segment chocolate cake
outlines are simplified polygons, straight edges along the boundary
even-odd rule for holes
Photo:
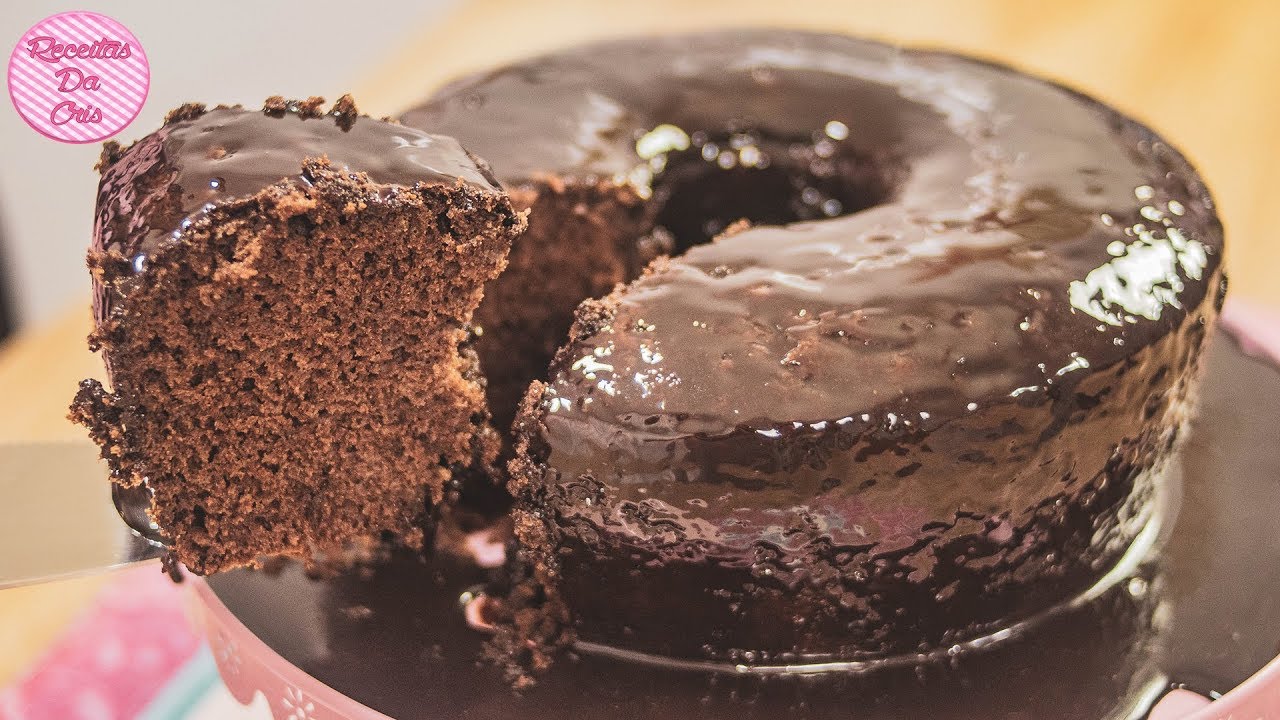
[[[308,556],[387,532],[414,546],[430,504],[440,501],[454,473],[492,463],[499,445],[490,428],[469,324],[484,285],[502,270],[511,241],[526,225],[485,166],[449,138],[359,115],[348,96],[325,112],[318,97],[298,103],[272,97],[261,110],[187,105],[172,112],[161,129],[125,149],[109,142],[103,153],[94,240],[88,259],[95,285],[96,329],[89,342],[103,353],[111,386],[85,380],[72,408],[73,418],[89,427],[121,488],[142,487],[151,495],[151,518],[168,537],[179,560],[199,574],[251,563],[266,553]]]
[[[754,30],[618,40],[567,50],[456,81],[393,124],[359,116],[346,97],[326,114],[318,102],[269,101],[264,109],[184,107],[132,148],[107,146],[92,253],[98,327],[90,341],[104,351],[111,388],[86,380],[72,411],[102,446],[119,487],[149,492],[152,516],[189,568],[206,574],[278,553],[313,558],[351,541],[387,534],[418,546],[428,513],[457,500],[459,516],[495,517],[512,504],[517,549],[488,621],[499,623],[494,650],[544,669],[556,647],[575,640],[586,653],[698,669],[876,662],[977,649],[1110,588],[1107,578],[1155,538],[1166,477],[1195,398],[1200,352],[1224,295],[1222,231],[1210,196],[1185,158],[1147,127],[1071,90],[978,60],[817,33]]]
[[[536,377],[518,414],[511,481],[519,540],[552,600],[566,607],[579,643],[668,659],[754,664],[873,659],[974,644],[1085,595],[1155,523],[1155,501],[1194,397],[1201,346],[1223,300],[1222,231],[1211,198],[1183,156],[1141,124],[1068,89],[973,59],[821,34],[761,30],[619,40],[556,53],[457,81],[402,118],[408,124],[454,135],[485,159],[531,211],[530,234],[515,243],[512,268],[486,287],[480,349],[495,414],[506,418],[515,388]],[[618,278],[629,284],[566,311]],[[562,340],[548,371],[539,364]]]

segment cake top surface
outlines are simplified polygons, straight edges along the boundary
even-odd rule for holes
[[[746,217],[786,194],[803,210],[698,244],[677,236],[677,245],[693,246],[610,298],[564,353],[547,398],[550,412],[596,417],[644,431],[674,430],[657,416],[680,423],[679,432],[720,432],[739,425],[833,421],[868,412],[925,425],[973,411],[975,404],[1032,400],[1137,352],[1176,327],[1208,297],[1214,297],[1223,236],[1210,197],[1187,162],[1151,131],[1086,97],[1006,68],[944,53],[908,50],[848,37],[784,31],[732,31],[614,41],[549,55],[456,82],[404,117],[404,122],[456,134],[511,184],[551,174],[573,181],[626,183],[668,208],[682,197],[709,197],[729,174],[771,168],[785,175],[779,183],[733,186]],[[689,155],[711,169],[688,181]]]
[[[99,222],[100,241],[105,249],[116,243],[122,251],[142,252],[183,230],[194,216],[225,202],[249,197],[278,182],[310,183],[303,165],[309,159],[326,159],[329,165],[367,175],[372,182],[393,187],[462,182],[483,190],[497,190],[499,186],[484,166],[451,138],[360,115],[347,95],[325,113],[321,98],[293,102],[276,97],[268,99],[260,111],[236,106],[219,106],[208,110],[201,104],[186,104],[171,112],[162,128],[126,149],[109,143],[103,154],[99,212],[111,212],[128,223]],[[136,187],[142,178],[147,188]]]

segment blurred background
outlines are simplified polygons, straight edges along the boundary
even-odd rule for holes
[[[355,95],[361,109],[376,115],[394,113],[459,73],[588,38],[639,32],[747,25],[784,26],[857,33],[908,44],[958,49],[999,60],[1082,89],[1152,125],[1193,159],[1216,196],[1226,224],[1232,300],[1280,310],[1280,242],[1272,217],[1280,212],[1280,4],[1271,0],[1079,0],[1046,4],[1016,0],[818,0],[648,1],[634,4],[579,0],[384,0],[367,4],[228,0],[198,4],[87,0],[68,6],[42,1],[8,0],[0,4],[0,44],[7,51],[28,27],[54,12],[81,8],[112,16],[130,28],[144,46],[153,71],[150,96],[141,115],[118,139],[128,142],[156,128],[167,110],[185,101],[258,103],[267,95]],[[9,103],[0,101],[0,334],[0,402],[0,442],[84,439],[63,417],[76,382],[101,370],[82,342],[88,330],[88,277],[82,263],[91,228],[98,148],[49,141],[27,128]],[[0,718],[46,717],[12,691],[74,643],[68,636],[113,587],[111,578],[94,578],[0,592],[0,689]],[[212,699],[152,713],[149,717],[232,717],[240,711]],[[158,690],[176,670],[169,667],[155,683]]]

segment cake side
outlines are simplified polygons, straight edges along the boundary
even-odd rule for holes
[[[1123,362],[1098,370],[1051,401],[1016,400],[926,427],[890,423],[891,408],[875,408],[850,423],[839,418],[768,429],[769,438],[750,426],[714,437],[660,428],[624,430],[589,417],[564,417],[556,373],[579,357],[572,343],[553,366],[552,381],[532,387],[516,426],[520,438],[511,472],[521,550],[568,615],[575,638],[670,657],[761,663],[870,658],[925,652],[973,639],[1034,615],[1085,591],[1119,560],[1150,520],[1192,408],[1205,334],[1218,315],[1211,299],[1174,332]],[[612,299],[586,305],[576,330],[589,337],[617,319]]]
[[[94,245],[89,258],[95,281],[98,326],[90,340],[107,362],[110,390],[94,379],[84,382],[71,414],[90,428],[121,487],[145,485],[152,495],[151,514],[187,567],[201,574],[252,563],[265,554],[311,555],[359,538],[388,532],[416,544],[430,503],[441,499],[454,469],[491,462],[499,449],[487,413],[468,324],[485,282],[500,272],[512,239],[525,224],[490,175],[451,140],[359,116],[346,98],[325,115],[316,102],[269,101],[264,111],[187,106],[170,117],[163,129],[127,149],[107,148]]]

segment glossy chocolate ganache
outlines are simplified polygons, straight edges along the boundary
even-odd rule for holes
[[[754,663],[871,659],[959,645],[1060,606],[1100,581],[1144,528],[1195,391],[1200,350],[1223,296],[1222,231],[1208,193],[1182,155],[1142,125],[1082,95],[1006,68],[945,53],[906,50],[848,37],[781,31],[735,31],[614,41],[555,53],[461,80],[403,117],[405,123],[454,136],[482,157],[530,214],[530,231],[513,245],[510,269],[486,288],[479,348],[497,418],[516,413],[498,387],[535,381],[518,413],[512,477],[519,539],[553,596],[564,603],[579,641],[669,658]],[[513,287],[571,288],[532,307],[502,301]],[[538,346],[524,367],[502,349]]]

